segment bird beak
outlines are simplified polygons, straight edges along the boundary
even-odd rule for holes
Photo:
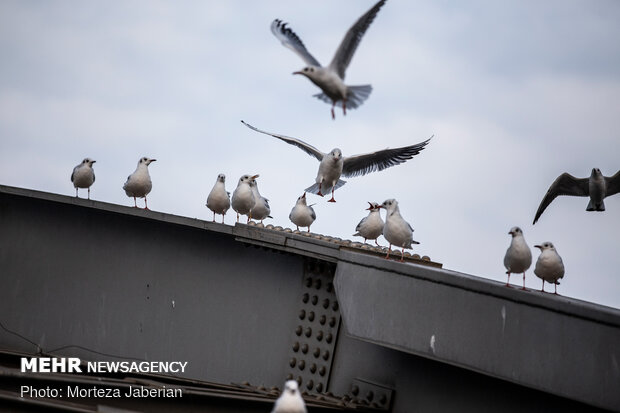
[[[302,198],[306,198],[306,193],[304,192],[302,196]]]
[[[371,202],[368,202],[369,206],[370,207],[365,210],[373,210],[374,208]]]
[[[94,163],[97,161],[95,160],[90,161],[93,163]]]
[[[303,74],[301,71],[296,71],[292,73],[294,75]]]
[[[155,159],[150,159],[149,163],[154,162],[157,160]]]
[[[259,177],[258,173],[257,175],[252,176],[251,179],[255,179]]]
[[[542,246],[540,245],[536,245],[533,247],[538,248],[542,251]]]

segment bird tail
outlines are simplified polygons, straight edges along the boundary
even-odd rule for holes
[[[359,86],[348,86],[348,94],[347,101],[346,105],[347,109],[354,109],[361,105],[369,96],[372,90],[372,85],[361,85]],[[323,93],[313,95],[313,96],[327,103],[332,104],[333,102],[331,98],[324,93]],[[342,108],[343,102],[341,99],[340,101],[336,102],[335,106]]]
[[[318,194],[319,190],[319,185],[320,184],[316,183],[311,186],[305,189],[305,192],[313,193],[314,194]],[[339,188],[344,185],[346,181],[339,179],[336,184],[334,188],[334,190]],[[329,194],[332,190],[332,188],[322,187],[321,190],[322,194],[325,195]]]
[[[605,206],[604,201],[599,202],[601,203],[596,204],[591,201],[593,200],[590,200],[588,205],[586,209],[586,211],[605,211]]]

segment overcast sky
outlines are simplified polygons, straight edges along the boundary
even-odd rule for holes
[[[405,219],[415,228],[414,239],[421,242],[412,252],[427,255],[450,269],[501,281],[506,279],[503,261],[511,226],[520,225],[530,246],[552,240],[567,268],[558,292],[563,295],[620,308],[620,195],[605,199],[606,213],[586,212],[587,198],[557,197],[534,227],[531,222],[548,187],[562,171],[584,178],[597,166],[608,177],[620,168],[620,1],[425,1],[389,0],[367,32],[346,73],[347,84],[373,84],[373,93],[361,107],[331,120],[330,106],[311,96],[320,91],[309,80],[291,74],[305,64],[273,36],[268,27],[274,18],[286,20],[321,64],[328,64],[348,27],[374,4],[373,0],[257,1],[110,1],[101,2],[1,0],[0,5],[0,184],[70,195],[75,193],[69,178],[73,167],[86,156],[97,160],[91,196],[96,200],[133,206],[121,188],[142,155],[158,159],[150,167],[154,187],[148,198],[152,210],[211,220],[205,200],[219,172],[227,175],[227,189],[232,193],[241,174],[260,174],[259,189],[270,201],[274,225],[292,226],[287,217],[298,196],[315,180],[318,162],[297,148],[243,127],[242,119],[262,129],[300,138],[326,152],[337,146],[347,155],[417,143],[435,134],[427,149],[406,164],[363,177],[350,178],[336,193],[336,205],[310,194],[317,216],[312,231],[350,240],[368,202],[396,198]],[[542,287],[531,267],[527,274],[527,287]],[[234,214],[229,212],[225,222],[234,224]]]

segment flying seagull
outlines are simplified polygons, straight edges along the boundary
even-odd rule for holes
[[[599,168],[593,168],[589,178],[577,178],[565,172],[558,177],[551,185],[543,199],[536,213],[533,223],[534,225],[548,206],[556,197],[561,195],[580,196],[587,196],[591,198],[585,211],[605,211],[604,198],[620,192],[620,171],[611,177],[604,177]]]
[[[85,158],[79,165],[75,166],[72,172],[71,176],[71,180],[76,190],[76,199],[78,196],[78,188],[88,188],[88,199],[90,199],[90,187],[95,181],[95,176],[93,168],[93,165],[96,161],[89,158]]]
[[[137,208],[136,198],[145,198],[145,209],[148,210],[147,200],[146,195],[148,195],[152,188],[152,183],[148,169],[148,165],[157,160],[146,157],[142,157],[139,161],[136,170],[128,177],[126,182],[123,186],[127,196],[134,198],[134,206]]]
[[[345,72],[362,38],[386,0],[380,0],[372,8],[359,18],[348,31],[335,53],[331,62],[327,67],[323,67],[308,51],[299,37],[279,19],[274,20],[271,25],[271,30],[284,46],[292,50],[303,59],[307,66],[300,70],[293,73],[305,76],[321,89],[323,93],[313,95],[321,100],[332,104],[331,115],[335,119],[334,106],[341,105],[345,116],[347,107],[355,109],[367,99],[372,90],[371,85],[349,86],[344,84]]]
[[[336,148],[328,153],[324,153],[312,146],[298,139],[260,130],[242,120],[241,122],[252,130],[275,137],[287,143],[298,147],[305,152],[319,160],[320,162],[315,184],[304,190],[322,196],[331,192],[333,197],[327,202],[336,202],[334,198],[334,191],[347,182],[339,179],[341,175],[348,177],[360,176],[369,173],[382,170],[405,162],[422,151],[432,138],[417,144],[400,148],[379,150],[379,151],[348,157],[343,157],[340,149]]]
[[[542,280],[542,292],[544,292],[544,285],[545,281],[554,284],[555,290],[554,294],[557,294],[557,285],[560,284],[559,279],[563,278],[565,271],[564,265],[562,259],[551,242],[546,242],[540,245],[535,245],[535,247],[540,249],[541,253],[536,263],[534,271],[535,275]]]

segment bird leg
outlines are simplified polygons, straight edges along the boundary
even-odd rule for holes
[[[248,225],[251,219],[251,210],[248,214],[247,224],[248,222]]]
[[[554,294],[557,295],[557,283],[554,283],[554,286],[555,290]]]
[[[506,285],[507,287],[511,286],[509,284],[509,281],[511,273],[509,271],[505,272],[507,273],[508,277]]]
[[[523,287],[520,289],[525,290],[526,290],[525,283],[525,271],[523,274]]]
[[[135,195],[134,198],[134,207],[137,208],[137,203]]]
[[[310,226],[309,225],[307,231],[309,234],[310,230]]]
[[[403,246],[401,253],[401,257],[400,262],[403,262],[404,260],[404,249],[405,249]]]
[[[336,202],[334,198],[334,195],[335,187],[336,186],[332,187],[332,197],[329,201],[328,199],[328,202]]]
[[[76,186],[75,190],[76,188],[76,199],[78,196],[78,189]]]
[[[237,211],[237,219],[236,221],[238,224],[239,220],[239,214]]]
[[[389,259],[389,257],[391,250],[391,243],[389,243],[389,245],[387,253],[387,255],[383,258],[388,259]]]
[[[545,282],[543,278],[542,283],[542,287],[541,292],[544,292],[544,284]]]
[[[335,120],[335,113],[334,111],[335,103],[334,101],[331,109],[331,111],[332,119]]]
[[[317,196],[318,195],[322,197],[324,196],[321,191],[322,184],[323,180],[322,179],[319,183],[319,188]]]
[[[225,214],[222,214],[222,224],[224,224],[224,222]]]
[[[88,198],[90,201],[90,186],[88,189]]]
[[[147,199],[145,195],[144,200],[145,198],[145,208],[143,209],[148,210],[149,210],[147,203]]]
[[[212,222],[215,222],[215,212],[213,212],[213,217]]]
[[[346,99],[343,99],[343,105],[342,103],[343,109],[343,115],[346,116]]]

